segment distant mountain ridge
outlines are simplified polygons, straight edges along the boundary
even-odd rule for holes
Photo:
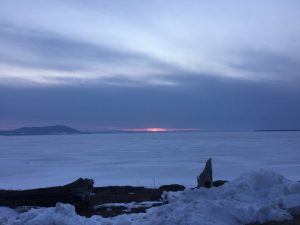
[[[48,135],[67,134],[79,134],[83,132],[67,126],[61,125],[53,125],[55,126],[51,126],[33,127],[24,127],[20,128],[10,131],[0,131],[0,135],[9,136],[31,135]]]
[[[300,129],[266,129],[262,130],[254,130],[257,132],[287,132],[300,131]]]

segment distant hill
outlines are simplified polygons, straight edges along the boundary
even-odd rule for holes
[[[256,132],[289,132],[296,131],[300,131],[300,129],[276,129],[274,130],[256,130]]]
[[[25,127],[10,131],[0,131],[0,135],[10,136],[23,135],[48,135],[67,134],[78,134],[82,133],[81,131],[62,125],[54,125],[56,126],[52,126],[34,127]]]

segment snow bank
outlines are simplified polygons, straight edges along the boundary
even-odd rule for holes
[[[76,224],[83,225],[151,225],[157,224],[166,225],[184,224],[195,225],[237,225],[255,222],[265,222],[273,220],[280,220],[291,219],[290,210],[299,210],[300,206],[300,183],[290,181],[278,174],[271,172],[263,170],[245,174],[232,181],[220,187],[208,189],[201,188],[174,193],[175,192],[164,193],[163,197],[170,202],[168,204],[154,208],[149,209],[146,213],[123,215],[114,218],[108,219],[97,216],[89,218],[82,217],[76,214],[73,206],[59,203],[54,208],[37,209],[33,209],[27,212],[18,214],[10,209],[6,208],[0,209],[0,224],[17,225],[51,225],[55,224],[66,225],[72,225]],[[8,212],[6,215],[5,210]]]
[[[160,201],[143,201],[145,202],[140,202],[122,203],[112,203],[102,204],[94,207],[94,209],[103,208],[117,207],[120,206],[126,208],[124,211],[126,212],[130,212],[133,209],[141,207],[144,207],[149,208],[154,206],[152,205],[160,205],[163,203]]]

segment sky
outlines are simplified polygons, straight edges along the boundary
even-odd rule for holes
[[[244,0],[214,0],[210,1],[194,0],[154,0],[144,1],[136,0],[112,1],[96,0],[54,0],[45,2],[40,0],[0,0],[0,129],[12,129],[24,126],[38,126],[62,124],[85,130],[155,127],[182,128],[197,128],[208,130],[300,129],[300,2],[296,0]]]

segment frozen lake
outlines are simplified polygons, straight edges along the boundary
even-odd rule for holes
[[[205,162],[209,157],[213,158],[214,179],[232,179],[244,172],[253,171],[259,168],[271,170],[278,172],[293,180],[300,180],[300,132],[228,132],[224,133],[214,132],[181,132],[177,133],[133,133],[111,134],[40,136],[0,136],[0,188],[30,188],[64,184],[80,177],[95,179],[96,186],[109,185],[144,185],[152,187],[168,183],[179,183],[191,186],[196,185],[196,177],[202,170]]]

